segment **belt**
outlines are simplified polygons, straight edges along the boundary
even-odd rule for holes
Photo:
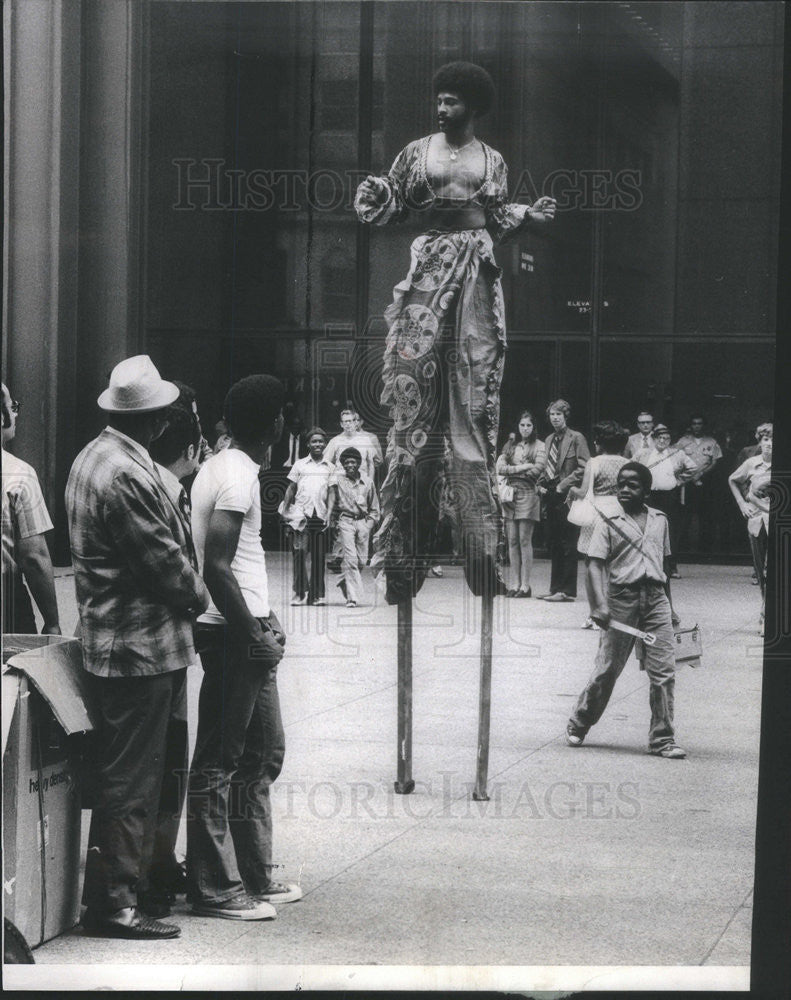
[[[350,512],[342,511],[339,513],[339,517],[347,517],[354,520],[359,520],[364,519],[369,515],[363,514],[353,514]]]

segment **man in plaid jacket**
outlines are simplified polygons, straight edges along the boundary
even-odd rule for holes
[[[162,380],[149,357],[140,355],[123,361],[112,371],[109,388],[99,396],[98,404],[108,415],[108,427],[75,458],[66,488],[66,503],[85,662],[98,715],[96,798],[91,824],[83,899],[87,907],[82,926],[91,933],[128,938],[163,938],[179,936],[180,928],[150,918],[137,906],[162,887],[151,883],[174,864],[172,836],[160,832],[173,829],[172,816],[181,812],[187,761],[186,667],[196,660],[191,624],[208,605],[208,594],[196,568],[186,527],[148,452],[149,445],[167,426],[166,408],[178,397],[178,387]]]

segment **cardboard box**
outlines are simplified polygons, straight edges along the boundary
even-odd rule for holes
[[[89,709],[80,641],[63,637],[3,635],[2,711],[3,727],[3,873],[5,916],[13,922],[33,948],[78,923],[81,831],[81,802],[73,735],[94,729]]]

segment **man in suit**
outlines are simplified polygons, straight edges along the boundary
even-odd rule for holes
[[[176,938],[180,928],[151,918],[138,906],[146,892],[161,888],[150,883],[152,872],[172,861],[172,837],[158,832],[180,813],[184,786],[178,775],[164,776],[168,760],[183,769],[186,758],[186,667],[195,660],[192,623],[208,604],[208,593],[190,557],[190,544],[179,509],[171,500],[147,448],[167,426],[166,408],[178,397],[178,387],[162,379],[148,356],[135,356],[117,364],[97,405],[108,414],[108,427],[82,450],[72,466],[66,489],[66,503],[85,663],[99,722],[96,734],[96,797],[90,829],[83,898],[87,908],[81,923],[89,934],[136,939]]]
[[[574,601],[577,593],[577,541],[579,528],[568,521],[567,495],[570,488],[580,484],[590,455],[586,440],[582,434],[568,427],[567,422],[570,415],[570,404],[561,398],[550,404],[546,412],[554,431],[546,438],[547,463],[538,481],[538,492],[544,497],[549,548],[551,560],[550,591],[539,599],[551,602]]]
[[[654,415],[647,411],[641,411],[637,417],[637,433],[630,435],[624,450],[625,457],[645,464],[645,459],[655,446],[652,434],[654,427]]]

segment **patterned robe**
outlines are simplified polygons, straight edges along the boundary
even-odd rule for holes
[[[401,221],[410,214],[438,207],[483,207],[487,227],[451,232],[428,230],[412,242],[410,269],[405,279],[395,286],[393,302],[384,313],[388,328],[384,357],[382,404],[388,407],[393,424],[388,434],[387,473],[381,489],[382,521],[374,539],[373,571],[386,577],[386,600],[391,604],[418,591],[436,554],[440,520],[450,519],[456,544],[465,557],[465,579],[474,594],[500,591],[505,550],[501,505],[496,486],[495,462],[501,385],[506,337],[500,270],[493,256],[493,246],[525,225],[528,205],[508,204],[506,167],[501,155],[482,142],[486,173],[473,197],[460,201],[436,197],[426,171],[429,136],[405,146],[386,177],[387,200],[374,202],[359,188],[354,205],[360,221],[381,225]]]

